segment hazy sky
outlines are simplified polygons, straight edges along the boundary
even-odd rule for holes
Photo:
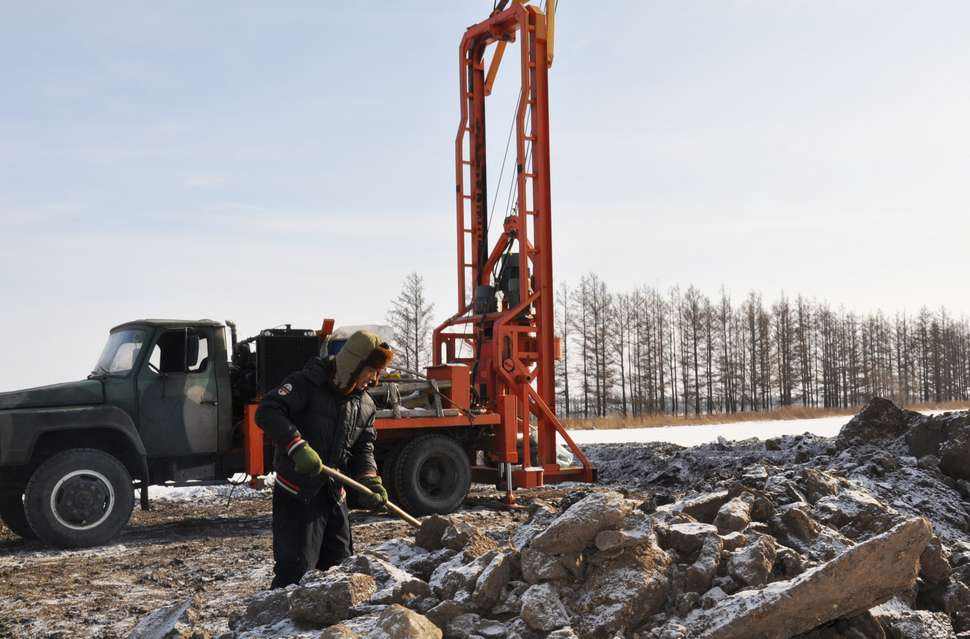
[[[232,318],[245,335],[285,322],[315,328],[326,314],[342,324],[380,322],[407,271],[422,273],[440,318],[455,310],[453,141],[458,118],[457,46],[465,27],[487,16],[490,0],[293,4],[9,2],[0,23],[0,242],[0,327],[5,337],[0,390],[78,378],[90,371],[110,326],[138,317]],[[923,304],[968,314],[970,140],[970,2],[750,1],[586,2],[560,0],[551,93],[553,201],[556,276],[571,282],[592,269],[617,288],[695,284],[713,296],[723,285],[738,296],[753,288],[769,296],[803,293],[854,309],[916,310]],[[512,64],[490,103],[490,175],[497,176],[514,102]]]

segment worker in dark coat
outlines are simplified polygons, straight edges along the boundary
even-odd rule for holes
[[[256,412],[256,424],[266,432],[276,445],[274,464],[276,475],[273,497],[273,529],[274,577],[272,587],[277,588],[298,582],[305,572],[313,568],[324,570],[354,553],[345,490],[328,476],[321,474],[323,464],[344,472],[369,488],[376,495],[363,501],[366,507],[379,509],[387,502],[387,495],[377,471],[374,454],[376,408],[365,388],[379,378],[380,372],[391,362],[392,350],[373,333],[358,331],[349,338],[336,356],[313,358],[303,369],[288,376],[280,386],[267,394]]]

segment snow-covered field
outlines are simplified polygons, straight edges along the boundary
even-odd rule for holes
[[[571,430],[570,435],[577,444],[621,443],[628,442],[666,442],[686,446],[692,446],[715,442],[721,437],[727,440],[740,440],[756,437],[763,439],[787,435],[797,435],[808,433],[828,437],[836,436],[843,425],[850,421],[851,415],[809,419],[772,420],[702,425],[685,425],[642,428],[631,428],[588,430]],[[945,411],[917,411],[928,415],[946,412]]]
[[[684,446],[691,446],[714,442],[720,437],[730,440],[739,440],[755,437],[762,439],[784,435],[795,435],[809,433],[829,437],[837,435],[842,426],[850,420],[852,416],[836,416],[812,419],[772,420],[706,425],[688,425],[642,428],[630,428],[570,431],[571,436],[577,444],[640,442],[654,442],[659,441],[673,443]]]

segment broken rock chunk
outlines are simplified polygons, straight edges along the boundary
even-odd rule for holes
[[[871,613],[875,620],[879,623],[888,639],[946,639],[955,637],[954,629],[949,618],[945,613],[922,610],[913,610],[897,596],[890,600],[871,609]]]
[[[721,563],[721,554],[723,550],[723,543],[720,537],[712,535],[706,538],[695,562],[687,568],[685,578],[685,589],[690,592],[701,593],[710,589]]]
[[[453,558],[457,553],[452,550],[443,548],[438,550],[415,556],[406,562],[402,568],[407,572],[426,581],[430,579],[432,573],[437,567]]]
[[[648,617],[660,611],[664,606],[670,587],[670,573],[671,557],[657,546],[650,547],[638,546],[613,556],[608,553],[594,556],[590,561],[592,565],[589,575],[577,593],[573,609],[579,613],[580,620],[577,628],[584,637],[611,637],[615,634],[635,627]]]
[[[442,548],[441,538],[447,528],[451,525],[451,521],[446,517],[436,514],[424,518],[421,522],[421,526],[415,534],[415,541],[416,545],[429,551],[433,551]]]
[[[596,536],[602,530],[618,528],[632,507],[621,494],[614,492],[602,492],[591,494],[574,504],[550,523],[548,527],[537,535],[531,543],[531,547],[550,554],[561,554],[580,551],[593,543]]]
[[[765,584],[772,571],[776,553],[776,543],[772,537],[764,535],[759,535],[751,544],[730,554],[727,565],[728,573],[738,582],[747,586],[757,586]]]
[[[740,639],[752,637],[781,638],[804,633],[835,619],[855,616],[912,586],[916,579],[919,557],[932,535],[930,523],[922,518],[912,518],[899,524],[887,532],[851,548],[835,559],[805,572],[791,580],[772,583],[763,589],[743,591],[724,600],[709,611],[694,611],[688,618],[691,629],[707,639]]]
[[[529,587],[522,595],[521,617],[529,627],[535,630],[547,632],[560,628],[569,624],[568,613],[562,603],[554,587],[549,584],[538,584]]]
[[[504,588],[509,580],[512,562],[512,556],[508,553],[498,553],[484,569],[476,581],[472,595],[472,603],[478,608],[484,610],[492,608],[498,601]]]
[[[658,541],[661,547],[667,549],[673,549],[685,556],[691,556],[700,549],[708,536],[717,536],[718,530],[714,525],[691,522],[657,526]]]
[[[231,619],[229,625],[232,630],[241,631],[264,625],[274,624],[288,617],[290,608],[290,593],[299,586],[292,585],[285,588],[262,591],[255,594],[249,599],[245,612],[241,616]]]
[[[290,595],[290,607],[289,615],[294,621],[319,626],[327,626],[343,620],[347,617],[349,609],[365,602],[377,591],[376,580],[370,575],[358,573],[345,573],[333,568],[324,573],[308,573],[309,579],[305,577],[298,588],[294,589]]]
[[[426,617],[403,606],[396,604],[392,604],[383,611],[378,618],[377,625],[387,639],[441,639],[443,635],[442,631]]]
[[[729,500],[729,494],[727,490],[706,493],[658,507],[657,512],[672,514],[683,513],[698,521],[706,523],[712,523],[720,507]]]
[[[403,538],[393,538],[375,547],[368,550],[368,553],[380,558],[403,570],[407,570],[406,565],[407,563],[428,555],[427,550]]]
[[[427,583],[384,560],[378,557],[365,553],[351,556],[341,563],[341,568],[347,572],[371,575],[376,580],[377,590],[370,598],[371,603],[383,604],[402,603],[416,597],[424,597],[430,595],[430,589]]]
[[[745,492],[724,504],[718,511],[714,523],[721,534],[740,531],[746,528],[751,521],[751,507],[753,500],[753,496],[749,493]]]
[[[442,534],[441,539],[442,546],[457,552],[463,551],[477,557],[497,548],[498,544],[479,528],[466,522],[460,522],[446,528]]]

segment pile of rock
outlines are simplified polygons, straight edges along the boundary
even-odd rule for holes
[[[444,518],[430,517],[414,540],[396,539],[352,558],[325,573],[309,573],[299,586],[257,594],[230,624],[235,637],[408,638],[426,637],[487,638],[589,637],[594,638],[789,637],[808,632],[814,637],[953,636],[951,616],[919,610],[922,596],[943,584],[965,584],[953,579],[952,550],[933,536],[929,521],[903,516],[843,478],[814,470],[767,476],[755,468],[729,489],[700,495],[653,509],[651,503],[628,499],[616,492],[594,492],[560,508],[537,502],[530,519],[501,546],[473,527],[449,524]],[[903,628],[919,628],[923,635],[899,634]],[[936,626],[951,634],[925,634]]]
[[[653,493],[582,488],[555,504],[533,501],[529,520],[499,540],[476,527],[439,517],[428,517],[414,539],[394,539],[355,556],[325,572],[312,572],[297,586],[255,594],[231,620],[227,638],[244,639],[283,637],[398,639],[425,637],[508,639],[559,638],[645,639],[791,637],[864,639],[970,637],[970,549],[967,512],[959,493],[967,463],[962,436],[967,414],[928,418],[876,403],[850,422],[836,441],[805,437],[760,443],[760,457],[749,442],[738,451],[718,443],[725,458],[743,461],[743,466],[710,461],[714,447],[693,453],[675,450],[648,471],[653,476],[675,477]],[[717,470],[679,483],[677,477],[707,463]],[[928,452],[916,457],[914,446]]]

